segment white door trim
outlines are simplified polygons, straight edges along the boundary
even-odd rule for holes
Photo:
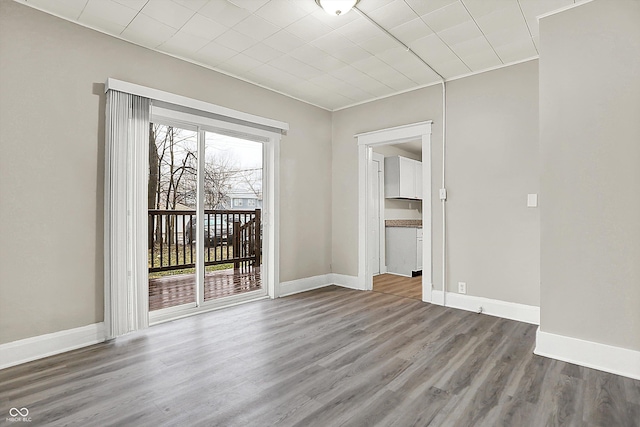
[[[358,204],[359,208],[358,243],[358,288],[368,290],[372,290],[372,278],[371,269],[368,265],[367,242],[367,228],[368,214],[367,210],[368,166],[373,157],[373,147],[377,146],[402,143],[418,139],[422,139],[423,197],[423,207],[422,211],[423,227],[423,273],[422,277],[423,301],[432,302],[432,261],[431,186],[431,131],[432,121],[425,121],[416,123],[358,134],[354,135],[358,144]]]

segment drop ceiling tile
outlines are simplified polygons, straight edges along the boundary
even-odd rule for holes
[[[331,52],[343,48],[351,46],[355,46],[355,44],[348,39],[339,32],[334,30],[327,34],[311,42],[310,44],[326,52]]]
[[[264,19],[254,15],[251,15],[233,27],[233,29],[258,41],[260,41],[278,32],[281,28],[269,22]]]
[[[259,43],[241,52],[246,55],[261,62],[266,63],[274,59],[283,55],[284,53],[267,45],[263,43]]]
[[[285,30],[282,30],[264,39],[263,43],[274,48],[283,52],[288,52],[293,50],[305,44],[305,42],[300,39],[296,36],[290,33]]]
[[[490,32],[486,32],[485,36],[492,46],[497,49],[498,46],[502,46],[510,44],[515,40],[530,39],[530,35],[524,24],[522,26],[509,28],[507,27],[496,31]]]
[[[147,2],[147,0],[113,0],[121,4],[124,6],[140,11],[144,6]],[[205,2],[209,0],[199,0]],[[86,4],[86,0],[84,0],[85,2]],[[188,1],[190,0],[186,0],[184,1]],[[49,1],[50,3],[50,0],[46,0]]]
[[[270,0],[228,0],[232,3],[239,7],[247,10],[252,13],[254,12],[266,4]]]
[[[531,38],[534,44],[534,46],[539,53],[540,47],[540,38],[539,36],[535,36]]]
[[[22,3],[33,6],[57,15],[74,20],[78,19],[87,2],[86,0],[62,0],[53,2],[50,0],[31,0],[25,1],[23,0]]]
[[[335,77],[329,74],[325,74],[309,79],[309,83],[310,82],[319,86],[326,89],[333,90],[348,84],[342,80]]]
[[[81,17],[77,20],[80,22],[92,28],[97,28],[109,34],[118,35],[122,33],[126,27],[122,25],[108,21],[96,15],[83,13]]]
[[[275,67],[269,64],[263,64],[250,71],[248,74],[250,76],[255,76],[259,79],[266,79],[275,82],[283,83],[291,85],[303,81],[303,80],[284,70]]]
[[[386,85],[397,91],[402,91],[410,89],[416,86],[416,83],[401,73],[396,71],[393,75],[391,75],[381,78],[380,81]]]
[[[421,18],[416,18],[397,26],[391,29],[390,32],[404,43],[408,45],[418,39],[433,33],[433,32],[424,22]]]
[[[345,47],[340,48],[336,50],[332,50],[331,55],[344,62],[350,64],[362,60],[371,56],[371,54],[360,47],[354,44],[353,45]]]
[[[500,46],[494,46],[497,53],[504,63],[507,63],[529,58],[536,56],[537,52],[531,38],[525,38]]]
[[[283,28],[305,17],[308,13],[289,0],[271,0],[255,12],[255,15],[259,16],[276,25]]]
[[[381,53],[376,55],[377,58],[392,66],[398,63],[403,62],[409,62],[413,63],[417,60],[414,55],[410,52],[401,47],[395,47],[393,48]]]
[[[214,41],[210,42],[201,49],[194,54],[194,57],[201,62],[214,66],[227,60],[237,55],[237,52],[225,46],[219,44]]]
[[[457,25],[449,28],[438,33],[438,35],[447,45],[452,45],[483,36],[481,31],[473,20],[469,20]]]
[[[420,57],[428,63],[431,64],[439,62],[447,62],[456,60],[457,57],[450,47],[443,42],[436,34],[432,34],[416,41],[410,46],[413,51],[417,53]]]
[[[306,45],[289,52],[291,56],[303,62],[307,63],[314,60],[314,58],[326,55],[329,55],[322,50],[312,45]]]
[[[371,23],[361,17],[337,29],[342,34],[354,43],[358,44],[376,36],[380,35],[380,30]]]
[[[352,81],[348,81],[348,83],[355,85],[361,89],[372,94],[377,97],[386,95],[394,91],[393,89],[387,86],[376,79],[366,74],[359,71],[360,70],[355,70]]]
[[[197,11],[205,5],[208,1],[209,0],[172,0],[175,2],[194,11]],[[143,6],[146,2],[146,0],[137,0],[140,1]],[[128,2],[131,0],[120,0],[124,2]]]
[[[227,27],[232,27],[250,15],[250,12],[235,5],[225,0],[211,0],[197,12]]]
[[[492,47],[483,35],[479,36],[456,44],[450,45],[451,49],[460,57],[465,56],[472,55],[478,52],[493,51]]]
[[[324,72],[329,72],[346,66],[347,64],[332,56],[328,54],[313,58],[312,60],[306,61],[311,66]]]
[[[269,62],[269,65],[303,79],[309,79],[323,74],[323,72],[289,55],[284,55]]]
[[[451,78],[463,75],[470,73],[469,67],[463,63],[460,59],[456,58],[455,60],[445,62],[441,62],[433,64],[435,69],[442,75],[446,78]]]
[[[286,30],[297,36],[306,42],[310,42],[318,38],[331,32],[332,28],[324,24],[312,15],[308,15],[303,18],[288,26]]]
[[[397,48],[401,45],[387,35],[382,34],[375,37],[364,41],[364,42],[359,43],[359,46],[374,55],[384,52],[388,50]]]
[[[464,6],[460,2],[456,2],[422,16],[422,18],[431,29],[436,32],[439,32],[463,23],[471,19],[471,17]]]
[[[404,75],[416,83],[420,85],[424,85],[441,81],[437,74],[422,63],[418,65],[411,65],[407,66],[398,64],[394,65],[394,69],[395,68]]]
[[[264,64],[242,53],[240,53],[235,56],[218,65],[218,68],[236,74],[240,75],[258,67]]]
[[[338,16],[329,15],[322,9],[318,7],[312,14],[315,17],[326,25],[334,29],[339,28],[359,18],[359,15],[356,11],[352,12]]]
[[[148,16],[173,28],[179,29],[194,15],[194,11],[179,4],[172,1],[162,0],[149,0],[144,7],[141,12]]]
[[[317,11],[318,7],[315,1],[299,0],[287,0],[289,1],[306,12],[307,14],[311,14]]]
[[[198,13],[197,13],[180,29],[183,31],[194,36],[200,37],[212,40],[219,36],[229,29],[229,28]]]
[[[506,8],[513,7],[517,7],[517,0],[462,0],[462,2],[473,16],[476,20],[484,16],[495,12],[501,9]]]
[[[391,67],[380,59],[374,56],[370,56],[362,60],[357,61],[352,64],[351,65],[355,68],[375,78],[376,78],[375,74],[383,74],[384,76],[384,71],[390,72]],[[342,76],[338,75],[336,76],[340,78]]]
[[[376,22],[385,28],[392,28],[414,19],[418,17],[411,7],[410,8],[404,0],[394,0],[388,4],[377,9],[369,13],[369,16]]]
[[[120,34],[126,39],[135,43],[148,47],[155,48],[165,42],[176,33],[175,29],[141,13],[136,16],[125,30]]]
[[[241,52],[258,43],[256,40],[245,35],[237,31],[230,29],[215,39],[216,43],[227,47],[237,52]]]
[[[361,0],[359,4],[355,6],[368,14],[375,10],[376,10],[394,1],[395,0]]]
[[[574,3],[573,0],[519,0],[521,8],[533,37],[537,37],[539,34],[539,27],[537,17],[543,14],[565,7]]]
[[[86,5],[79,20],[81,22],[87,23],[92,22],[100,28],[100,22],[102,21],[124,27],[128,26],[137,14],[137,11],[110,0],[89,0]]]
[[[461,58],[467,66],[469,66],[474,72],[483,70],[502,65],[502,62],[495,52],[491,48],[486,50],[480,50],[476,52],[464,55],[461,55]]]
[[[483,32],[491,44],[495,46],[507,44],[515,40],[523,39],[531,36],[524,18],[517,4],[502,8],[479,18],[476,21]]]
[[[445,7],[451,4],[460,1],[458,0],[405,0],[408,5],[420,16],[425,15],[432,12]]]
[[[187,57],[191,54],[196,52],[202,48],[210,42],[210,40],[192,35],[183,31],[179,31],[171,37],[171,38],[158,47],[159,50],[183,57]]]

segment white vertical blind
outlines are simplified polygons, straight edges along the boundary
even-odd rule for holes
[[[150,99],[114,90],[108,90],[107,95],[106,113],[105,222],[105,321],[107,338],[113,338],[134,331],[148,327],[147,213],[147,187]]]

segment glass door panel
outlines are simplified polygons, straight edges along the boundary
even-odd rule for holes
[[[262,199],[263,147],[262,143],[206,131],[204,143],[204,188],[203,186],[205,228],[204,273],[204,301],[221,298],[261,289],[260,267],[262,262]]]
[[[150,123],[149,157],[148,214],[149,311],[196,303],[196,282],[195,267],[198,261],[196,256],[197,240],[197,219],[196,210],[197,194],[198,132],[164,124]]]

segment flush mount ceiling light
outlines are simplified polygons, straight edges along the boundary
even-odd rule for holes
[[[317,4],[327,13],[334,16],[339,16],[345,14],[355,6],[360,0],[315,0],[316,4]]]

